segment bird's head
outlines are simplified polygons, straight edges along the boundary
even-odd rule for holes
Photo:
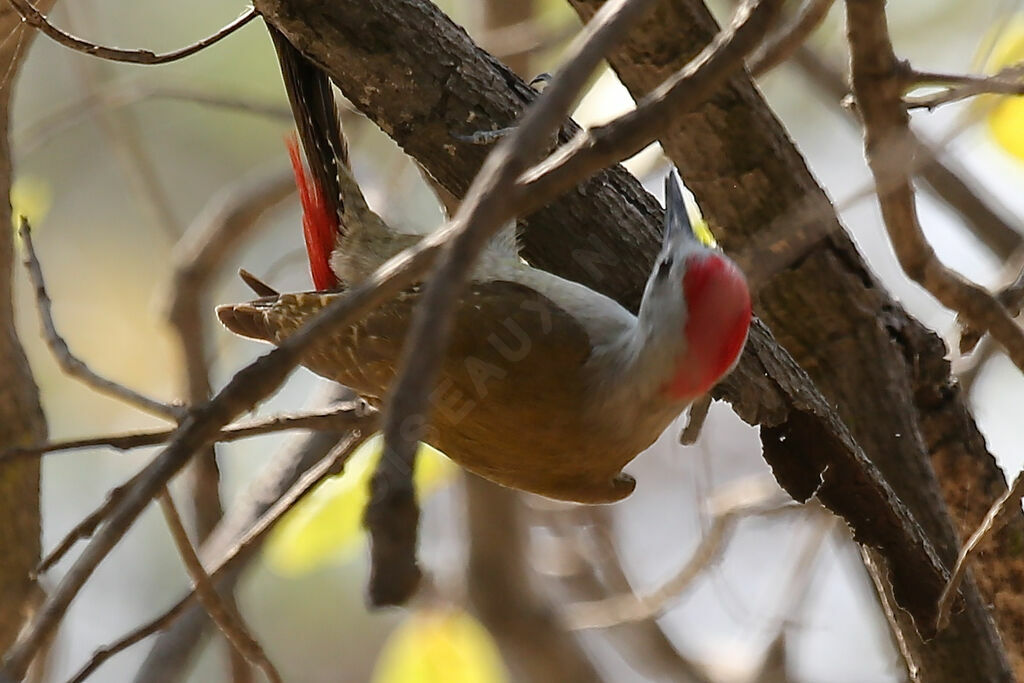
[[[666,350],[673,370],[664,378],[663,390],[671,399],[690,400],[705,393],[734,366],[745,343],[751,318],[751,299],[745,277],[733,261],[711,243],[698,235],[688,217],[677,175],[673,169],[665,181],[666,208],[663,244],[645,289],[639,320],[648,342]]]

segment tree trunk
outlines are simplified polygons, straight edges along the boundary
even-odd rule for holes
[[[0,203],[0,238],[0,450],[45,441],[46,427],[39,399],[39,393],[16,332],[13,300],[14,250],[10,197],[12,170],[8,133],[11,96],[18,70],[35,31],[21,22],[21,18],[8,4],[0,10],[0,34],[7,37],[0,48],[0,73],[5,74],[0,89],[0,193],[4,198]],[[6,650],[14,640],[36,600],[38,589],[30,575],[40,560],[41,526],[40,503],[40,460],[31,458],[0,464],[0,576],[0,650]]]

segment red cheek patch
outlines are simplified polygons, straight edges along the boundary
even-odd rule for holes
[[[687,342],[687,351],[680,359],[674,375],[666,387],[666,392],[675,399],[690,399],[705,393],[732,367],[745,343],[751,317],[751,300],[745,278],[733,262],[717,253],[690,255],[682,284],[688,306],[688,317],[684,332]]]

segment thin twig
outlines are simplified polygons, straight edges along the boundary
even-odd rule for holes
[[[52,302],[47,293],[40,264],[33,247],[30,224],[27,217],[21,216],[19,232],[25,252],[24,263],[35,291],[35,296],[45,339],[53,355],[64,372],[89,386],[99,392],[113,397],[148,413],[167,419],[176,421],[181,419],[187,412],[183,407],[167,404],[145,396],[131,389],[97,374],[78,358],[72,354],[67,344],[57,331],[52,316]]]
[[[377,411],[361,400],[343,402],[331,410],[293,416],[276,416],[266,420],[230,426],[224,430],[225,437],[222,441],[227,441],[274,432],[280,429],[298,428],[328,431],[346,432],[357,427],[368,433],[377,418]],[[78,540],[90,537],[113,508],[138,479],[136,475],[123,484],[110,490],[104,503],[73,527],[55,548],[38,564],[35,574],[42,574],[54,566]],[[146,436],[154,440],[159,435],[161,443],[173,432],[167,431],[146,435],[125,435],[126,440]],[[119,447],[108,441],[103,444]]]
[[[1024,306],[1024,249],[1020,249],[1004,265],[1004,271],[1011,268],[1017,271],[1016,278],[996,293],[995,297],[1000,304],[1004,306],[1010,315],[1016,317],[1020,315]],[[982,332],[958,320],[961,327],[959,350],[961,354],[970,353],[975,347],[983,336]]]
[[[299,429],[321,431],[344,431],[359,423],[375,410],[361,400],[343,403],[329,409],[295,415],[283,414],[261,419],[230,425],[222,429],[215,441],[225,443],[275,432]],[[107,435],[47,443],[36,446],[13,448],[0,454],[0,463],[6,460],[40,456],[46,453],[86,448],[107,447],[121,451],[165,443],[176,431],[168,429],[124,434]]]
[[[258,642],[250,633],[241,616],[229,608],[218,593],[210,577],[204,568],[190,540],[168,490],[164,488],[158,499],[166,521],[182,560],[193,582],[193,588],[198,600],[223,634],[232,648],[249,662],[263,670],[269,680],[273,683],[281,683],[282,678]]]
[[[714,508],[712,525],[687,562],[676,574],[650,593],[640,596],[630,592],[595,601],[577,603],[567,606],[564,616],[569,627],[575,630],[601,628],[655,618],[661,614],[691,586],[721,554],[733,532],[736,523],[740,518],[787,513],[803,508],[799,504],[773,502],[779,493],[773,482],[755,481],[740,481],[735,487],[715,496],[712,502]]]
[[[369,436],[369,429],[360,429],[349,434],[329,453],[300,477],[293,486],[262,514],[251,527],[228,547],[220,558],[210,564],[209,577],[215,581],[235,563],[249,548],[262,539],[272,527],[326,476],[339,473],[347,460],[355,450]],[[192,589],[161,615],[130,632],[117,641],[96,651],[85,665],[70,679],[69,683],[81,683],[108,659],[154,633],[167,627],[197,596]]]
[[[159,54],[143,49],[121,49],[99,45],[76,37],[56,27],[27,0],[9,0],[11,4],[26,22],[53,40],[73,50],[111,61],[149,65],[166,64],[192,55],[228,36],[254,19],[258,16],[251,6],[244,13],[215,33],[197,42],[173,51]]]
[[[113,508],[134,484],[138,478],[137,474],[125,482],[109,491],[106,498],[102,504],[73,527],[50,553],[40,562],[35,571],[37,575],[44,573],[55,565],[77,541],[91,536]]]
[[[763,75],[791,57],[798,48],[804,44],[809,36],[824,20],[835,0],[806,0],[800,9],[792,19],[769,36],[761,46],[752,54],[747,63],[747,67],[752,76],[758,77]]]
[[[940,150],[948,147],[950,138],[939,141],[919,139],[920,149],[916,159],[915,171],[928,189],[962,217],[967,228],[994,254],[1001,260],[1007,260],[1024,242],[1021,232],[1024,227],[1020,220],[1008,221],[1014,214],[986,189],[984,184],[971,177],[965,169],[956,167],[952,159],[940,160]],[[844,120],[859,126],[859,120],[848,110],[837,106],[848,93],[847,81],[839,68],[822,52],[809,49],[805,44],[795,55],[794,62],[814,84],[816,93],[824,94],[827,100],[845,115]]]
[[[968,357],[961,356],[953,366],[952,370],[963,394],[969,398],[972,394],[975,384],[983,369],[996,354],[998,349],[989,336],[985,335],[980,338]]]
[[[309,469],[330,453],[347,435],[347,431],[311,432],[289,440],[266,467],[246,485],[246,489],[234,498],[234,502],[202,545],[200,556],[206,566],[221,557],[229,546],[242,535]],[[193,603],[158,636],[134,674],[136,683],[179,678],[212,625],[207,613],[197,604]],[[261,542],[250,546],[217,578],[216,585],[221,594],[232,593],[242,579],[247,568],[258,559]],[[337,385],[326,385],[317,393],[325,395],[327,405],[353,399],[352,392]],[[360,427],[365,434],[372,431],[371,426],[363,423]],[[238,668],[233,668],[231,676],[239,675]],[[237,656],[231,662],[237,663]]]
[[[1012,485],[989,509],[982,522],[960,550],[952,573],[939,601],[937,623],[939,629],[945,628],[949,624],[950,611],[960,585],[968,568],[967,561],[980,544],[986,540],[1002,526],[1001,522],[1006,520],[1006,514],[1019,509],[1024,493],[1024,472],[1019,472]]]
[[[907,66],[903,70],[901,77],[907,87],[940,86],[950,86],[940,92],[917,96],[908,96],[903,99],[908,108],[926,108],[931,110],[941,105],[959,101],[979,95],[987,94],[1024,95],[1024,63],[1019,63],[1004,68],[992,76],[959,74],[949,74],[918,71]]]
[[[613,507],[596,505],[574,506],[561,505],[547,509],[539,508],[542,522],[559,539],[557,550],[567,556],[560,561],[571,570],[560,576],[560,585],[568,591],[568,601],[593,600],[632,591],[613,534]],[[603,634],[636,672],[646,680],[656,680],[668,683],[711,683],[712,678],[706,668],[677,649],[657,620],[652,619],[621,625]]]
[[[883,0],[846,3],[852,59],[853,87],[865,129],[865,152],[878,189],[879,202],[893,249],[904,272],[929,292],[943,305],[959,314],[975,328],[989,332],[1019,369],[1024,370],[1024,333],[1000,303],[985,290],[944,266],[938,259],[923,233],[917,216],[914,190],[910,182],[916,143],[909,129],[908,115],[902,101],[898,65],[888,34]]]
[[[780,636],[787,624],[797,620],[792,616],[802,611],[801,607],[806,604],[810,593],[808,589],[814,577],[817,563],[820,558],[822,548],[840,519],[822,507],[818,507],[818,515],[809,515],[812,527],[793,564],[793,568],[785,588],[780,593],[779,610]]]
[[[521,213],[527,213],[547,201],[548,193],[557,194],[567,190],[597,170],[636,153],[654,141],[664,122],[695,108],[714,92],[715,88],[742,66],[744,58],[758,46],[777,15],[782,4],[781,0],[746,0],[737,10],[729,28],[723,31],[686,66],[638,101],[636,108],[611,122],[582,132],[543,161],[522,174],[516,187]]]
[[[517,177],[537,154],[545,149],[553,132],[563,123],[583,86],[594,69],[629,26],[645,12],[652,0],[616,0],[606,3],[567,50],[567,58],[544,93],[528,108],[516,129],[496,146],[485,162],[452,221],[452,237],[415,313],[398,376],[390,391],[384,425],[384,452],[371,481],[371,498],[364,517],[371,539],[370,600],[376,605],[401,604],[414,592],[420,576],[415,557],[417,514],[412,478],[417,445],[428,410],[427,395],[436,380],[439,363],[450,337],[455,306],[477,254],[497,230],[520,209],[513,188]]]

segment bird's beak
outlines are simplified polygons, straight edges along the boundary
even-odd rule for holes
[[[684,240],[697,240],[694,230],[688,215],[681,190],[681,186],[677,170],[673,168],[665,178],[665,198],[666,206],[664,235],[662,248],[666,249],[671,245]]]

